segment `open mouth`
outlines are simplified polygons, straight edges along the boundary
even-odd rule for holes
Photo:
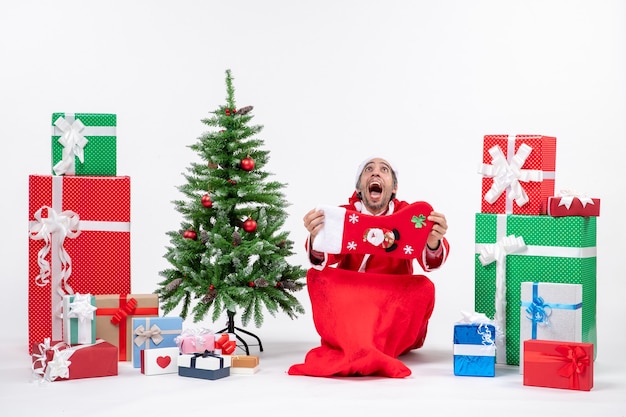
[[[368,191],[370,195],[371,196],[377,198],[375,197],[380,197],[382,194],[383,189],[381,184],[377,182],[373,182],[368,185]]]

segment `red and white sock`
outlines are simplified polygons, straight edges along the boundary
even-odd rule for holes
[[[313,241],[313,250],[334,254],[384,254],[388,256],[411,259],[421,255],[433,225],[427,218],[433,209],[427,202],[416,202],[390,215],[384,216],[373,216],[335,206],[318,206],[324,212],[325,218],[324,225]]]

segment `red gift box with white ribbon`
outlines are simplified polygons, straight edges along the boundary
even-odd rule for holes
[[[578,216],[587,217],[591,216],[598,217],[600,214],[600,199],[596,198],[591,198],[573,191],[567,190],[562,190],[559,194],[548,198],[547,214],[553,217]]]
[[[52,341],[46,339],[41,343],[35,343],[31,346],[32,356],[32,367],[33,373],[41,378],[41,382],[51,382],[59,380],[79,379],[97,377],[114,376],[118,375],[117,347],[101,339],[96,340],[95,344],[70,345],[60,341]]]
[[[130,177],[97,177],[30,175],[29,180],[29,287],[28,305],[29,346],[47,338],[62,340],[62,300],[64,295],[78,293],[97,295],[102,294],[130,294]]]
[[[483,175],[482,188],[481,213],[508,214],[521,214],[534,215],[545,214],[547,210],[547,198],[554,195],[556,148],[556,138],[542,135],[485,135],[483,142],[483,161],[478,170],[479,174]]]

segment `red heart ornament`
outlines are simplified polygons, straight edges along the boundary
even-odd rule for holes
[[[158,366],[159,366],[163,369],[165,369],[171,362],[171,357],[167,356],[159,356],[156,361],[157,361]]]

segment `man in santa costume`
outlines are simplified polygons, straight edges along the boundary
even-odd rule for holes
[[[426,273],[445,264],[449,251],[449,244],[446,239],[447,223],[445,216],[426,203],[416,208],[426,211],[419,216],[428,227],[421,237],[413,237],[413,226],[406,227],[399,216],[417,205],[396,199],[398,187],[398,173],[388,158],[374,156],[365,159],[357,169],[355,190],[348,204],[337,207],[343,220],[336,221],[334,209],[319,207],[311,210],[304,216],[303,223],[309,234],[306,245],[311,265],[307,277],[307,285],[312,304],[314,323],[321,338],[321,346],[308,351],[304,363],[293,365],[289,370],[290,375],[331,376],[376,375],[401,378],[410,375],[410,371],[397,357],[423,345],[435,299],[434,284],[425,276],[414,272],[415,260]],[[395,241],[406,242],[403,251],[398,248],[380,253],[371,251],[375,244],[359,245],[363,240],[363,233],[371,229],[393,230]],[[352,239],[350,233],[355,224],[361,227],[360,233],[361,239]],[[376,216],[391,216],[386,219],[385,225],[377,224]],[[411,214],[412,219],[419,217]],[[333,233],[342,235],[333,237]]]

